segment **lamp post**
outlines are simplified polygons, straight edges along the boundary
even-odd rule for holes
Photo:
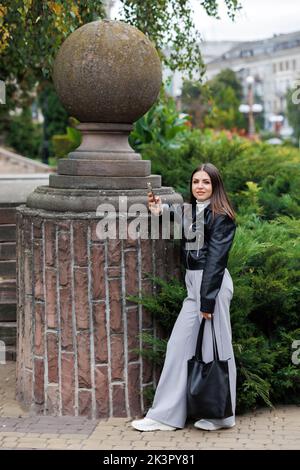
[[[241,104],[239,107],[239,111],[242,113],[248,114],[248,136],[252,138],[255,133],[255,120],[254,116],[256,112],[257,113],[262,112],[263,108],[263,105],[254,103],[254,95],[253,91],[254,77],[250,76],[246,77],[246,82],[248,86],[247,99],[247,104]]]
[[[246,78],[246,82],[248,86],[248,97],[247,95],[248,101],[249,110],[248,115],[248,133],[249,137],[252,137],[255,133],[255,126],[253,108],[253,90],[254,78],[253,76],[249,76]]]

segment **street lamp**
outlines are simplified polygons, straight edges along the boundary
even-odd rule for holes
[[[246,78],[246,82],[248,87],[247,100],[247,104],[241,104],[239,107],[239,111],[242,113],[248,114],[248,133],[249,137],[252,137],[255,133],[255,126],[254,113],[262,112],[263,108],[261,104],[257,104],[253,102],[254,100],[253,85],[255,80],[253,76],[249,76]]]
[[[249,107],[248,120],[248,131],[249,137],[252,137],[255,133],[255,127],[253,109],[253,90],[254,78],[253,76],[249,76],[246,78],[246,82],[248,86],[248,103]]]

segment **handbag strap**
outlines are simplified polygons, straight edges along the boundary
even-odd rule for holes
[[[212,334],[213,344],[214,360],[218,360],[219,362],[219,355],[218,350],[216,337],[215,333],[214,322],[214,317],[212,314],[211,320],[211,324]]]
[[[204,331],[206,321],[203,317],[202,320],[199,331],[197,341],[195,355],[198,360],[203,361],[202,351],[202,347]],[[212,315],[210,322],[211,321],[212,340],[213,348],[213,352],[214,360],[219,360],[219,356],[216,338],[214,324],[213,316]]]

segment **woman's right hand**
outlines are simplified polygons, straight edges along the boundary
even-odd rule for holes
[[[150,191],[148,194],[148,207],[151,213],[155,215],[160,215],[160,214],[162,210],[162,202],[160,197],[158,196],[153,197],[153,195]]]

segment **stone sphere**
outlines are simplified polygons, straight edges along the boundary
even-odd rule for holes
[[[61,101],[69,114],[82,122],[115,123],[132,123],[145,114],[155,101],[160,89],[162,78],[161,64],[156,49],[147,37],[136,28],[120,21],[98,20],[87,24],[79,28],[68,37],[61,46],[54,63],[53,76],[54,85]]]

